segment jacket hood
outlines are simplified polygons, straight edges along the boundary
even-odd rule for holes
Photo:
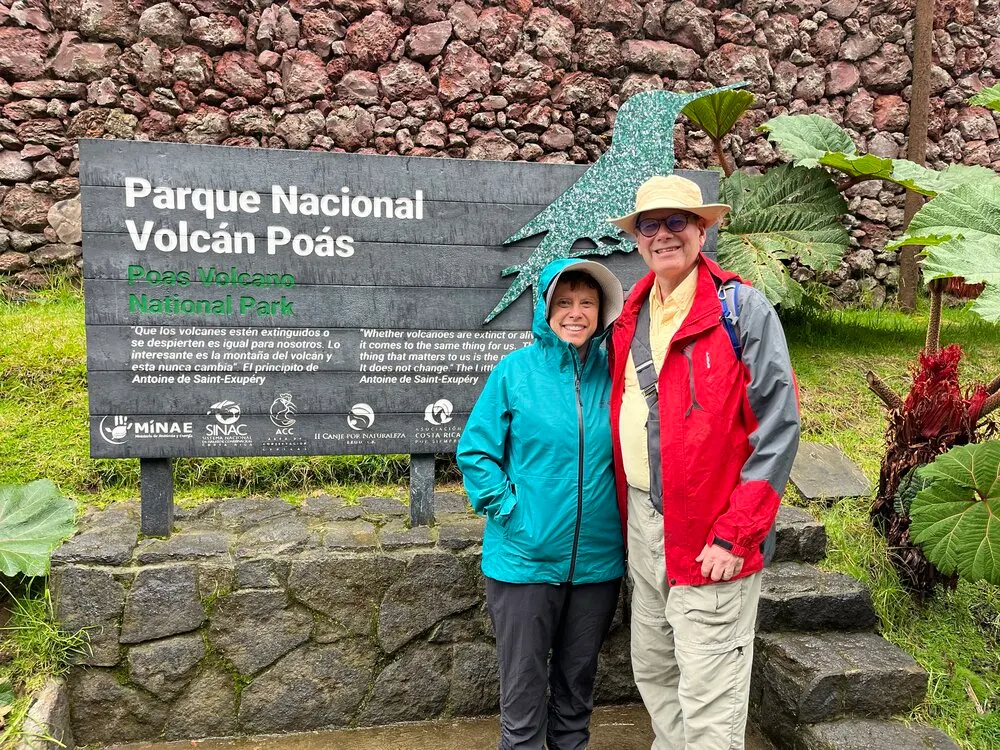
[[[554,260],[544,267],[539,278],[539,291],[533,317],[532,329],[536,340],[549,344],[559,343],[570,346],[561,341],[551,328],[547,319],[551,287],[563,272],[574,267],[591,274],[602,288],[602,321],[598,321],[598,328],[592,339],[600,341],[611,326],[611,322],[621,311],[623,296],[620,284],[610,271],[597,263],[576,258]],[[601,274],[602,279],[595,275],[595,270]]]

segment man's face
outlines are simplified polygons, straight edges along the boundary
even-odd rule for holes
[[[571,286],[569,282],[559,281],[556,286],[550,302],[549,313],[549,325],[560,339],[578,348],[584,346],[596,332],[599,312],[599,295],[597,291],[581,283]]]
[[[639,220],[654,219],[666,219],[673,215],[679,214],[688,218],[685,228],[679,231],[671,231],[667,226],[667,222],[661,221],[654,235],[649,238],[636,229],[636,238],[639,252],[649,268],[659,277],[677,283],[681,282],[697,264],[700,251],[704,243],[706,233],[700,216],[673,209],[657,209],[640,214]]]

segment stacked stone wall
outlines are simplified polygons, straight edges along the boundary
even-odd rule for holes
[[[0,0],[0,281],[29,288],[42,285],[53,266],[79,274],[78,137],[111,138],[464,158],[589,163],[608,149],[616,108],[632,93],[651,88],[686,90],[747,79],[758,96],[757,106],[741,123],[730,144],[743,166],[760,169],[778,161],[776,152],[753,128],[776,114],[816,112],[847,127],[859,146],[881,156],[903,156],[909,111],[914,0],[752,0],[691,2],[687,0],[298,0],[194,0],[185,3],[144,0]],[[963,103],[968,96],[994,82],[1000,63],[1000,0],[940,0],[936,3],[928,157],[932,167],[959,161],[1000,168],[999,115]],[[895,254],[883,252],[885,240],[902,228],[902,195],[869,182],[851,191],[852,248],[840,268],[821,277],[841,302],[880,301],[896,289]],[[678,167],[702,168],[712,164],[711,142],[682,123],[677,126]],[[809,269],[796,269],[798,279],[810,278]]]

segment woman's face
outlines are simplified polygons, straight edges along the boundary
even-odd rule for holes
[[[572,287],[568,282],[561,281],[557,284],[550,303],[548,322],[551,328],[560,339],[578,348],[584,347],[597,330],[599,311],[599,295],[597,291],[579,282]]]

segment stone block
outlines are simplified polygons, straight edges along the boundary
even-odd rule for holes
[[[860,583],[846,575],[822,571],[808,564],[794,563],[780,563],[771,566],[764,571],[757,623],[758,631],[766,632],[807,630],[811,631],[830,630],[844,631],[874,629],[877,623],[877,616],[873,608],[869,592]]]
[[[907,712],[923,700],[927,686],[928,674],[908,655],[874,633],[765,633],[757,635],[754,664],[754,700],[761,721],[769,726],[783,723],[812,723],[852,715],[871,717],[884,717]]]
[[[238,728],[241,733],[262,734],[309,730],[344,726],[351,722],[373,679],[374,653],[367,647],[352,649],[349,644],[308,645],[291,653],[249,684],[242,692],[238,716]]]
[[[54,551],[52,558],[53,564],[66,563],[76,563],[117,566],[126,564],[130,561],[138,539],[139,527],[138,508],[130,505],[122,505],[87,516],[81,521],[81,531]]]
[[[145,568],[139,570],[126,599],[120,639],[122,643],[133,644],[196,630],[205,619],[204,609],[199,598],[197,572],[194,565],[183,564],[169,567]]]
[[[871,491],[871,485],[860,469],[837,448],[833,446],[804,441],[800,445],[791,472],[791,482],[805,498],[831,500],[847,497],[867,496]]]
[[[626,626],[613,629],[606,640],[599,656],[598,670],[595,686],[595,701],[599,703],[614,703],[637,702],[641,700],[632,674],[630,644],[630,630]]]
[[[287,570],[284,565],[271,558],[262,558],[242,561],[235,567],[235,588],[240,589],[277,588],[283,586],[283,581],[287,576]]]
[[[283,500],[275,498],[238,498],[221,501],[215,507],[216,517],[224,524],[240,534],[256,526],[267,524],[277,518],[293,514],[295,509]]]
[[[122,743],[158,737],[163,729],[167,714],[167,706],[141,690],[119,684],[112,671],[101,669],[76,669],[70,676],[70,702],[74,739],[78,745],[100,744],[105,745]]]
[[[483,534],[485,519],[477,516],[470,517],[464,514],[459,516],[452,515],[439,518],[440,525],[438,543],[440,547],[447,549],[458,550],[481,544],[483,539]]]
[[[826,556],[827,539],[824,525],[812,517],[810,513],[803,509],[782,505],[779,509],[776,521],[776,547],[773,562],[818,562]]]
[[[361,499],[361,505],[365,516],[375,515],[394,516],[403,516],[409,514],[409,508],[398,499],[391,497],[366,497]]]
[[[461,513],[470,514],[473,512],[467,497],[463,494],[455,492],[436,492],[434,496],[434,506],[435,514],[456,514]]]
[[[386,653],[393,653],[410,640],[446,617],[463,611],[475,605],[479,600],[470,577],[453,555],[445,553],[416,554],[408,565],[402,579],[393,584],[386,593],[379,611],[378,639]]]
[[[68,689],[64,680],[57,678],[50,678],[35,697],[24,719],[20,740],[14,746],[15,750],[57,750],[75,747],[70,718],[70,710]]]
[[[233,735],[236,731],[236,706],[235,683],[232,675],[218,668],[205,670],[195,678],[171,708],[166,727],[166,739],[193,739],[205,737],[217,737]]]
[[[920,724],[905,725],[901,723],[866,719],[851,719],[805,726],[801,728],[795,747],[799,750],[871,750],[875,748],[883,748],[895,750],[958,750],[960,745],[938,729]]]
[[[382,549],[389,550],[395,549],[431,546],[436,542],[431,528],[424,526],[408,527],[408,520],[396,518],[381,528],[378,533],[378,542]]]
[[[321,496],[305,498],[300,511],[309,516],[332,522],[355,520],[361,517],[362,509],[360,505],[348,505],[343,498],[325,495]],[[322,118],[320,117],[320,127],[307,138],[310,144],[313,136],[322,128]],[[278,134],[289,139],[281,133],[280,123]],[[288,115],[283,122],[292,116]]]
[[[129,674],[132,682],[164,701],[170,701],[181,692],[193,676],[198,665],[205,655],[205,644],[200,634],[193,634],[165,639],[132,647],[128,652]]]
[[[222,657],[229,660],[242,675],[252,675],[271,664],[307,640],[312,627],[312,618],[308,613],[293,607],[285,592],[280,590],[249,590],[231,593],[216,600],[211,607],[209,633],[210,643]]]
[[[327,528],[323,537],[323,547],[328,549],[341,550],[362,551],[374,549],[378,546],[379,541],[375,526],[369,521],[354,521],[342,522],[331,525]]]
[[[296,516],[281,516],[265,524],[248,530],[239,536],[234,554],[238,558],[254,558],[262,556],[270,556],[285,555],[301,551],[313,545],[319,539],[310,531],[303,518]]]
[[[380,556],[353,557],[344,555],[317,559],[301,557],[293,562],[289,576],[288,591],[291,596],[311,608],[331,618],[355,634],[369,636],[378,613],[379,604],[387,591],[403,574],[405,563],[390,557]]]
[[[53,565],[51,571],[51,586],[55,617],[61,628],[72,632],[83,629],[89,642],[89,649],[77,658],[78,663],[95,666],[115,666],[120,660],[119,637],[119,622],[121,618],[125,599],[125,588],[110,572],[73,565]]]
[[[438,716],[444,709],[449,693],[449,683],[448,674],[451,668],[451,650],[448,646],[420,645],[405,653],[401,658],[385,667],[377,677],[370,696],[358,718],[359,726],[373,726],[408,721],[426,720]]]
[[[214,557],[229,556],[229,549],[234,544],[235,536],[225,531],[202,529],[187,529],[164,539],[148,539],[139,544],[135,557],[137,562],[142,565],[195,560]]]
[[[451,688],[449,700],[450,712],[455,716],[477,716],[493,714],[499,711],[499,667],[495,645],[490,643],[460,643],[453,647],[451,670]]]

